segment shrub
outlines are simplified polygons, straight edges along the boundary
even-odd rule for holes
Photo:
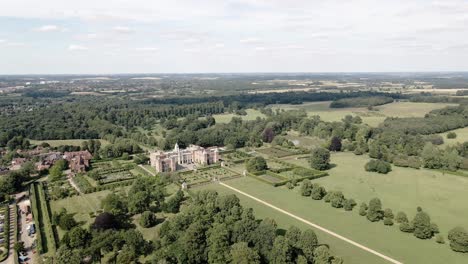
[[[447,138],[450,139],[455,139],[457,136],[458,135],[454,132],[450,132],[447,134]]]
[[[393,158],[393,163],[395,166],[404,167],[408,167],[418,169],[421,167],[422,163],[419,157],[414,156],[398,155]]]
[[[460,227],[456,227],[451,230],[450,230],[448,234],[448,238],[450,242],[450,246],[453,251],[460,252],[464,252],[464,253],[468,252],[468,233],[464,228]]]
[[[384,217],[384,225],[391,226],[394,224],[393,220],[390,218],[386,217],[385,219]]]
[[[332,200],[331,199],[333,192],[329,192],[323,197],[324,201],[324,202],[328,203]]]
[[[395,219],[397,223],[408,223],[409,221],[405,213],[400,211],[401,212],[398,212]]]
[[[376,198],[373,198],[370,202],[367,214],[367,219],[372,222],[379,221],[383,218],[382,205],[380,199]]]
[[[408,233],[410,233],[414,232],[414,228],[412,224],[407,222],[402,222],[404,223],[401,223],[399,227],[400,231]]]
[[[445,241],[443,236],[439,234],[436,236],[436,242],[440,244],[445,244]]]
[[[294,187],[294,186],[291,182],[287,182],[286,187],[289,189],[293,189]]]
[[[314,183],[312,186],[311,198],[315,200],[320,200],[324,198],[324,197],[327,193],[324,187],[323,187],[318,184]]]
[[[367,215],[368,205],[367,207],[366,203],[362,202],[364,203],[361,203],[359,211],[359,213],[361,216],[365,216]]]
[[[251,159],[249,159],[246,163],[246,168],[248,172],[257,172],[266,170],[268,168],[266,160],[262,157],[255,157]]]
[[[144,211],[146,212],[143,212],[139,221],[140,226],[145,227],[143,228],[148,228],[154,226],[156,223],[156,219],[155,214],[149,211]]]
[[[391,209],[388,208],[384,210],[384,217],[387,218],[394,219],[394,215]]]
[[[338,208],[342,208],[345,201],[344,195],[339,191],[335,192],[333,192],[331,197],[330,200],[332,207]]]
[[[368,171],[377,172],[382,174],[386,174],[391,171],[391,167],[390,163],[380,160],[370,160],[365,166],[365,170]]]
[[[347,199],[346,201],[345,199],[344,205],[344,209],[347,211],[352,211],[354,207],[355,205],[356,207],[356,201],[355,203],[354,199]]]
[[[311,180],[306,179],[302,182],[301,186],[301,190],[300,188],[301,194],[303,196],[310,196],[312,191],[312,185],[310,181]]]
[[[310,163],[311,167],[318,170],[325,170],[329,168],[330,164],[329,165],[330,159],[330,151],[326,149],[322,148],[316,148],[311,152]]]
[[[433,232],[431,226],[430,218],[428,214],[423,211],[419,211],[416,215],[412,223],[414,227],[414,236],[421,239],[427,239],[432,237],[433,236]]]

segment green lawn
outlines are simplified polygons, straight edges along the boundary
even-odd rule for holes
[[[322,120],[331,122],[334,121],[340,121],[347,115],[359,115],[363,120],[363,122],[371,126],[377,126],[388,117],[422,117],[427,113],[435,109],[439,109],[450,105],[454,105],[456,104],[431,103],[397,102],[375,107],[378,111],[370,111],[366,108],[329,108],[330,100],[325,102],[317,102],[305,103],[301,105],[294,105],[284,104],[270,105],[274,109],[279,109],[291,110],[304,109],[310,116],[315,115],[319,115]]]
[[[369,159],[366,155],[357,156],[352,153],[337,153],[332,155],[331,162],[338,166],[328,171],[330,176],[314,180],[330,190],[340,190],[346,195],[360,201],[368,201],[374,197],[379,197],[382,201],[384,207],[392,208],[394,212],[401,210],[407,213],[410,218],[415,214],[417,206],[421,206],[439,226],[444,236],[452,228],[458,225],[464,225],[468,229],[468,212],[466,204],[468,197],[468,178],[425,169],[415,169],[392,166],[392,171],[386,175],[364,171],[364,165]],[[292,157],[287,157],[291,163],[307,166],[307,159],[302,159],[297,160]]]
[[[57,147],[63,145],[81,146],[83,144],[81,143],[88,140],[85,139],[71,139],[67,140],[29,140],[31,144],[36,145],[40,145],[40,144],[45,142],[49,144],[52,147]],[[101,139],[98,140],[100,141],[102,146],[108,145],[109,143],[108,141]]]
[[[455,145],[458,143],[468,142],[468,127],[464,127],[466,128],[462,128],[450,131],[450,132],[454,132],[458,135],[457,136],[455,139],[448,139],[447,136],[448,132],[438,134],[442,136],[444,140],[444,144],[441,146],[448,146]]]
[[[213,115],[217,123],[229,123],[233,117],[240,117],[244,120],[254,120],[258,117],[260,117],[264,118],[265,116],[257,110],[253,109],[246,109],[247,114],[246,116],[242,116],[229,113]]]
[[[328,204],[322,201],[315,201],[307,197],[300,196],[297,189],[289,190],[283,187],[277,188],[262,183],[248,177],[244,177],[225,182],[233,187],[255,196],[290,212],[373,249],[388,256],[405,263],[467,263],[468,255],[452,252],[447,243],[443,245],[437,244],[434,239],[430,240],[420,240],[409,234],[400,232],[397,226],[389,227],[380,222],[371,224],[365,217],[358,216],[358,208],[351,212],[333,208]],[[345,259],[345,263],[389,263],[382,259],[320,231],[316,230],[321,242],[330,244],[333,252]],[[281,228],[287,229],[290,225],[295,225],[305,229],[309,227],[292,218],[244,196],[237,194],[244,206],[254,208],[258,218],[270,217],[275,219]],[[223,194],[233,193],[234,192],[218,184],[211,184],[199,188],[214,189]],[[404,200],[404,192],[400,192],[397,199]]]

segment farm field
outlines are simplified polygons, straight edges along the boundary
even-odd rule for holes
[[[464,127],[466,128],[462,128],[439,134],[440,135],[443,137],[444,141],[443,147],[448,146],[455,145],[458,143],[462,143],[468,141],[468,127]],[[453,139],[449,139],[448,140],[447,135],[449,132],[455,132],[457,135],[457,137]]]
[[[351,212],[347,212],[342,209],[337,209],[322,201],[315,201],[308,197],[299,196],[299,188],[289,190],[283,187],[277,188],[264,184],[260,184],[254,179],[246,177],[229,181],[227,184],[294,214],[371,248],[379,252],[404,263],[466,263],[468,256],[451,251],[448,244],[441,245],[436,243],[434,239],[428,240],[420,240],[409,234],[400,232],[397,225],[390,227],[386,226],[381,222],[371,223],[364,217],[358,215],[358,207]],[[320,242],[331,244],[333,253],[344,258],[345,263],[389,263],[382,259],[345,242],[320,231],[316,230]],[[288,229],[292,224],[302,228],[310,227],[290,217],[240,194],[236,193],[245,207],[253,207],[258,218],[274,218],[281,228]],[[211,184],[192,190],[205,189],[213,189],[222,194],[230,194],[235,192],[218,184]]]
[[[303,109],[307,112],[309,116],[315,115],[319,115],[321,119],[329,122],[340,121],[347,115],[357,115],[362,118],[363,122],[371,126],[377,126],[388,117],[422,117],[427,113],[433,110],[442,108],[448,106],[453,106],[457,104],[433,103],[397,102],[375,107],[373,108],[379,111],[370,111],[366,108],[329,108],[331,101],[327,101],[323,102],[319,102],[305,103],[301,105],[293,105],[285,104],[271,105],[270,107],[274,109],[296,110]]]
[[[247,115],[245,116],[237,115],[229,113],[213,115],[217,123],[228,123],[231,121],[232,117],[241,117],[243,121],[244,120],[254,120],[258,117],[260,117],[264,118],[265,116],[257,110],[253,109],[246,109]]]
[[[39,145],[45,142],[47,143],[52,147],[57,147],[62,145],[81,146],[83,141],[89,141],[86,139],[72,139],[68,140],[29,140],[31,144],[38,145]],[[102,146],[108,145],[109,143],[108,141],[101,139],[98,140],[100,141]]]
[[[331,163],[338,165],[327,172],[330,176],[314,180],[322,185],[328,190],[342,191],[344,195],[354,198],[358,203],[363,201],[367,202],[374,197],[379,197],[382,201],[384,208],[391,208],[394,212],[403,211],[408,214],[409,219],[413,217],[416,212],[416,207],[420,206],[430,215],[432,220],[439,225],[441,231],[445,236],[451,228],[461,225],[468,229],[468,224],[465,219],[468,219],[468,213],[465,202],[468,198],[468,177],[463,177],[432,170],[404,168],[392,166],[392,171],[386,175],[364,171],[364,165],[370,159],[366,156],[357,156],[352,153],[332,153]],[[307,160],[302,159],[296,160],[292,157],[287,161],[307,167]]]

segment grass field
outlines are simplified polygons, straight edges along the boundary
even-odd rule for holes
[[[465,202],[468,198],[468,178],[425,169],[415,169],[392,166],[392,171],[386,175],[364,171],[364,165],[370,159],[366,156],[357,156],[351,153],[332,154],[331,162],[337,166],[328,171],[330,176],[314,180],[324,186],[328,190],[338,190],[357,200],[367,202],[374,197],[380,197],[385,208],[391,208],[395,212],[400,210],[406,212],[410,218],[415,214],[417,206],[421,206],[439,226],[444,236],[452,228],[458,225],[463,225],[468,229],[468,211]],[[296,159],[288,157],[291,163],[307,166],[307,160]]]
[[[439,134],[440,135],[442,136],[444,140],[444,144],[441,146],[448,146],[455,145],[458,143],[468,142],[468,127],[464,127],[466,128],[462,128]],[[449,139],[448,140],[447,135],[449,132],[455,132],[457,135],[458,136],[454,139]]]
[[[433,240],[420,240],[409,234],[400,232],[397,226],[389,227],[380,222],[376,223],[371,223],[364,217],[359,216],[357,208],[352,212],[347,212],[341,209],[336,209],[321,201],[315,201],[307,197],[300,196],[297,189],[289,190],[283,187],[277,188],[264,184],[260,184],[254,179],[243,177],[226,182],[231,186],[255,196],[290,212],[373,249],[388,256],[405,263],[467,263],[468,255],[452,252],[447,244],[439,245]],[[330,244],[333,252],[338,255],[343,257],[346,263],[389,263],[354,246],[315,229],[321,242]],[[257,217],[262,218],[270,217],[276,220],[280,228],[286,229],[293,224],[304,229],[309,227],[292,218],[242,195],[236,194],[240,198],[243,205],[254,209]],[[229,194],[234,192],[218,184],[211,184],[199,188],[202,189],[213,189],[222,194]]]
[[[87,226],[92,223],[93,219],[90,215],[90,213],[95,213],[101,209],[101,200],[113,191],[107,190],[102,191],[70,197],[68,198],[54,201],[50,201],[50,207],[53,212],[59,212],[62,208],[66,208],[69,213],[73,213],[76,221],[84,223],[86,227]],[[130,187],[124,187],[124,191],[125,190]]]
[[[229,123],[233,117],[240,117],[244,120],[254,120],[258,117],[265,117],[260,111],[253,109],[246,109],[247,115],[245,116],[237,115],[229,113],[213,115],[217,123]]]
[[[304,109],[310,116],[315,115],[319,115],[322,120],[331,122],[336,121],[340,121],[347,115],[357,115],[362,118],[363,122],[371,126],[377,126],[388,117],[422,117],[427,113],[435,109],[439,109],[454,104],[434,103],[397,102],[375,107],[379,111],[370,111],[366,108],[329,108],[331,101],[317,102],[305,103],[301,105],[290,105],[286,104],[270,105],[274,109],[281,108],[279,109],[291,110]]]
[[[31,144],[38,145],[45,142],[49,144],[52,147],[57,147],[63,145],[80,146],[83,144],[81,143],[88,140],[85,139],[72,139],[68,140],[29,140]],[[100,141],[102,146],[108,145],[110,143],[107,141],[102,139],[98,140]]]

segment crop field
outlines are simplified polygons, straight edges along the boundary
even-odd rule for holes
[[[363,122],[371,126],[377,126],[381,123],[388,117],[422,117],[427,113],[433,110],[442,108],[448,106],[453,106],[457,104],[432,103],[396,102],[376,107],[371,111],[366,108],[329,108],[330,100],[325,102],[319,102],[305,103],[301,105],[290,105],[286,104],[270,105],[274,109],[278,109],[293,110],[304,109],[309,116],[315,115],[319,115],[322,120],[331,122],[336,121],[340,121],[347,115],[361,116]]]
[[[468,256],[451,251],[447,244],[441,245],[436,243],[434,239],[428,240],[419,240],[411,234],[400,232],[397,225],[390,227],[385,225],[381,222],[371,223],[366,218],[359,215],[357,207],[351,212],[334,208],[322,201],[317,201],[299,195],[299,187],[291,191],[284,187],[277,188],[264,184],[259,184],[253,179],[249,177],[242,177],[225,183],[231,186],[272,204],[278,207],[362,244],[388,256],[404,263],[466,263]],[[222,194],[228,194],[235,193],[240,199],[243,206],[253,208],[258,218],[275,218],[280,228],[286,229],[293,225],[304,229],[310,227],[290,217],[218,184],[212,184],[195,188],[192,190],[205,189],[213,189]],[[343,241],[329,235],[319,230],[315,230],[321,242],[330,244],[333,253],[344,258],[345,263],[389,263],[384,260]],[[390,206],[382,196],[384,208],[388,206],[396,212],[398,207]],[[348,195],[345,191],[345,196],[354,198],[359,202],[357,192]],[[416,211],[413,207],[412,210],[407,212],[409,217],[413,217]],[[427,207],[422,207],[430,213],[433,211]],[[405,200],[400,195],[398,199]],[[439,224],[437,217],[434,221]],[[332,177],[326,177],[321,180],[324,180]],[[443,228],[442,232],[447,231]]]
[[[264,118],[265,116],[264,114],[260,113],[260,111],[253,109],[246,109],[247,115],[244,116],[240,115],[230,114],[232,113],[219,114],[213,115],[217,123],[229,123],[233,117],[239,117],[243,119],[241,120],[254,120],[258,117]]]
[[[439,134],[440,135],[443,137],[444,141],[443,147],[448,146],[456,145],[458,143],[468,142],[468,127],[464,127],[466,128],[462,128]],[[455,132],[457,135],[457,137],[453,139],[449,139],[448,140],[447,135],[449,132]]]
[[[52,147],[57,147],[62,145],[81,146],[84,141],[89,141],[86,139],[71,139],[67,140],[29,140],[31,144],[38,145],[39,145],[44,142],[49,144]],[[108,145],[109,143],[108,141],[101,139],[98,140],[100,141],[102,146]]]

